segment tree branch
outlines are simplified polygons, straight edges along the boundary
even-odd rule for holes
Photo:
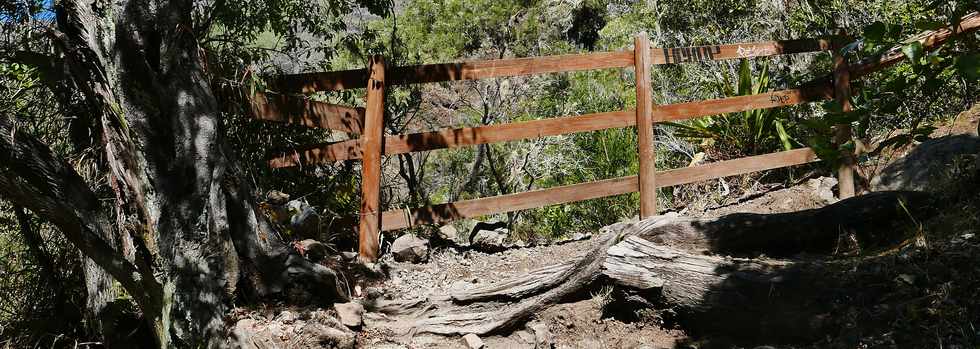
[[[8,118],[0,117],[0,195],[17,205],[24,207],[47,219],[62,231],[69,240],[86,255],[116,279],[134,297],[141,300],[160,299],[149,295],[162,292],[160,285],[149,275],[144,275],[101,237],[113,228],[101,210],[99,200],[82,179],[66,162],[55,157],[49,148],[30,135],[16,130]],[[142,309],[146,312],[160,311],[158,309]],[[157,303],[144,303],[140,305]]]

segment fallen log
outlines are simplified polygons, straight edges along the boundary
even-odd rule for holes
[[[762,339],[779,342],[812,338],[823,331],[826,326],[824,314],[829,311],[822,295],[835,286],[833,277],[826,276],[837,270],[835,264],[816,261],[753,259],[699,255],[656,244],[636,236],[631,236],[609,249],[603,267],[603,273],[619,285],[645,290],[660,290],[659,303],[674,310],[686,330],[691,334],[720,333],[745,339]]]
[[[859,246],[867,248],[891,244],[904,237],[894,233],[894,229],[913,222],[916,216],[924,216],[934,214],[929,193],[907,192],[875,192],[841,201],[825,207],[794,212],[773,214],[735,213],[721,217],[699,218],[677,217],[671,219],[648,220],[620,227],[626,234],[642,237],[655,243],[670,246],[693,253],[706,253],[745,256],[791,256],[802,252],[821,253],[825,254],[840,250],[841,239],[854,237]]]

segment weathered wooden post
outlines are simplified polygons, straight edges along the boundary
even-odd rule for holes
[[[382,56],[378,55],[370,57],[369,64],[369,77],[367,87],[367,94],[366,109],[363,132],[361,138],[363,155],[362,160],[362,196],[360,208],[359,247],[359,257],[362,262],[373,262],[377,260],[379,251],[380,217],[381,158],[382,154],[384,116],[385,110],[384,104],[385,84],[385,62]]]
[[[635,38],[634,53],[635,57],[634,64],[636,79],[636,122],[638,133],[638,143],[639,173],[638,177],[640,198],[640,218],[646,218],[657,214],[657,198],[655,174],[656,170],[656,152],[654,140],[655,135],[654,128],[652,98],[650,88],[651,84],[650,67],[650,53],[649,38],[645,32],[641,32]]]
[[[853,110],[850,101],[851,94],[849,69],[846,58],[841,51],[843,47],[840,42],[844,36],[836,38],[832,52],[834,64],[834,85],[835,99],[840,105],[843,112],[849,112]],[[850,152],[846,153],[841,153],[841,164],[838,170],[838,183],[839,191],[838,198],[843,199],[855,196],[854,177],[854,154]],[[851,140],[852,134],[851,128],[849,124],[842,124],[835,127],[834,141],[839,147]]]

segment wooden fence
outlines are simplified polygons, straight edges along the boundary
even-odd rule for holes
[[[818,160],[813,150],[805,148],[657,172],[655,168],[654,127],[655,122],[676,121],[718,114],[788,106],[836,98],[846,109],[850,108],[849,70],[845,59],[837,53],[830,39],[793,40],[677,48],[650,48],[647,34],[641,33],[635,37],[634,50],[540,57],[398,67],[387,67],[382,56],[371,57],[368,69],[285,75],[278,85],[282,94],[255,94],[253,101],[254,114],[260,119],[342,131],[361,135],[357,139],[310,146],[270,160],[269,165],[276,168],[357,159],[362,161],[362,199],[360,207],[359,253],[362,260],[372,261],[377,258],[380,232],[426,224],[440,224],[459,219],[514,211],[635,192],[639,192],[641,218],[657,214],[656,188],[665,187],[809,163]],[[381,156],[528,139],[631,126],[637,126],[638,138],[639,171],[637,175],[499,196],[454,202],[407,210],[380,211]],[[483,79],[574,71],[633,68],[636,75],[637,105],[634,109],[512,123],[394,135],[383,135],[385,89],[393,85]],[[832,80],[809,84],[804,87],[752,95],[667,105],[654,105],[650,90],[650,70],[652,65],[691,63],[811,52],[831,51],[835,66]],[[354,88],[367,88],[366,108],[356,108],[317,102],[288,94]],[[841,197],[853,196],[852,167],[845,165],[839,171]],[[851,136],[848,126],[842,124],[837,131],[838,142],[844,142]]]

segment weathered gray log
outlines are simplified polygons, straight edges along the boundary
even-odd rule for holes
[[[518,300],[533,295],[543,289],[550,289],[566,281],[570,271],[574,266],[574,262],[552,265],[531,271],[524,277],[508,280],[466,290],[457,291],[449,295],[454,302],[463,303],[490,300],[499,300],[503,299]]]
[[[824,332],[826,306],[821,302],[828,291],[835,289],[843,268],[832,260],[783,260],[764,257],[738,258],[725,255],[731,253],[781,255],[813,250],[829,251],[839,239],[842,231],[852,231],[863,237],[861,243],[873,244],[892,240],[876,233],[886,229],[896,236],[903,235],[893,227],[906,223],[910,214],[919,220],[932,211],[928,195],[911,192],[883,192],[853,198],[819,209],[772,215],[734,214],[716,218],[691,218],[676,216],[656,216],[636,223],[619,223],[603,228],[598,244],[592,251],[574,261],[540,268],[527,274],[491,285],[448,295],[434,295],[427,299],[376,305],[375,312],[386,314],[369,317],[367,327],[380,327],[405,333],[422,332],[445,334],[485,334],[509,328],[539,311],[589,286],[600,274],[623,286],[659,293],[662,306],[674,308],[688,333],[723,333],[778,341],[812,337]]]
[[[646,220],[622,227],[628,234],[642,237],[658,244],[670,246],[693,253],[707,253],[746,256],[764,254],[768,256],[789,256],[804,252],[828,253],[837,250],[842,234],[854,234],[861,246],[870,247],[891,244],[904,236],[895,234],[896,229],[910,224],[935,212],[930,195],[922,192],[896,191],[892,192],[876,192],[843,200],[825,207],[788,213],[770,214],[736,213],[714,218],[692,218],[678,217],[668,220]]]
[[[820,295],[828,289],[834,280],[823,276],[836,269],[834,264],[785,260],[753,259],[699,255],[656,244],[636,236],[631,236],[609,249],[603,267],[603,273],[618,284],[639,289],[659,290],[664,306],[674,309],[686,330],[691,334],[708,333],[723,333],[744,338],[762,338],[775,341],[811,338],[823,331],[825,324],[821,315],[827,311],[827,304],[820,303]]]

